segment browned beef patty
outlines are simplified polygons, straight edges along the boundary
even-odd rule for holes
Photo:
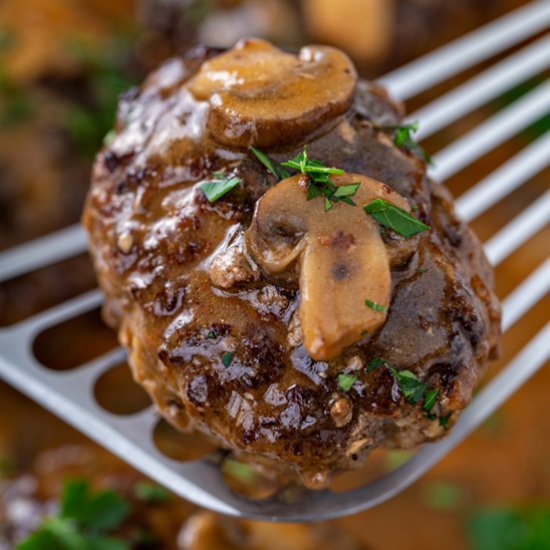
[[[299,475],[310,488],[327,485],[332,472],[359,464],[368,452],[378,446],[409,447],[441,437],[468,403],[488,361],[498,347],[500,313],[492,288],[492,273],[476,237],[455,215],[448,191],[427,179],[425,161],[414,150],[395,146],[392,138],[403,113],[377,85],[359,80],[346,106],[315,115],[314,124],[300,116],[290,125],[277,114],[283,93],[303,93],[287,86],[266,89],[255,72],[246,83],[250,89],[230,93],[227,125],[212,124],[212,113],[224,92],[197,99],[197,71],[219,53],[199,48],[185,58],[168,61],[121,100],[114,139],[98,154],[84,217],[99,281],[106,298],[104,313],[109,323],[118,328],[120,340],[128,349],[134,376],[150,393],[161,413],[180,430],[198,429],[210,434],[222,445],[253,461],[259,460]],[[244,235],[251,223],[258,200],[278,182],[248,149],[261,134],[264,152],[278,162],[295,157],[307,142],[308,157],[385,184],[408,202],[415,217],[432,227],[416,236],[414,247],[405,259],[391,268],[391,302],[384,322],[373,331],[362,335],[335,358],[314,361],[303,346],[300,316],[300,286],[296,276],[300,264],[293,265],[288,276],[272,276],[259,267],[248,252]],[[242,179],[240,184],[215,202],[209,202],[198,183],[221,171]],[[243,126],[238,122],[270,94],[275,114],[263,111]],[[409,371],[420,392],[414,399],[396,373]],[[387,228],[382,235],[388,251],[404,240]],[[344,208],[356,216],[360,208],[337,202],[331,212]],[[337,226],[327,243],[345,242]],[[436,396],[433,406],[425,410],[428,389]],[[309,98],[299,94],[295,103],[307,109]],[[330,88],[335,81],[327,78],[322,84]],[[323,217],[322,198],[316,198]],[[365,296],[356,296],[362,307]]]

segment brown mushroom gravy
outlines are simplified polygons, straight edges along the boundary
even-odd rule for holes
[[[413,152],[394,146],[392,128],[400,123],[402,111],[379,86],[358,79],[345,55],[331,48],[310,47],[293,56],[258,40],[245,40],[226,53],[198,47],[184,58],[169,61],[121,99],[114,138],[98,155],[84,217],[99,281],[106,298],[104,315],[128,350],[134,376],[150,393],[161,413],[180,430],[200,429],[245,460],[299,477],[310,488],[326,487],[334,471],[358,466],[373,447],[384,446],[407,448],[442,436],[469,401],[486,363],[498,348],[500,312],[492,287],[492,272],[473,233],[454,216],[448,191],[427,179],[425,161]],[[300,175],[279,183],[248,149],[256,145],[277,163],[296,157],[306,143],[310,157],[345,171],[342,182],[361,182],[357,206],[337,202],[325,213],[322,196],[307,202]],[[361,209],[368,197],[381,194],[432,228],[408,240],[389,229],[383,230]],[[239,178],[241,183],[211,203],[199,187],[215,173]],[[432,392],[433,404],[426,410],[427,394],[411,395],[404,391],[399,372]],[[264,244],[277,247],[277,240],[287,256],[271,263]],[[263,208],[278,213],[275,225],[261,220]],[[365,306],[366,299],[385,310]]]

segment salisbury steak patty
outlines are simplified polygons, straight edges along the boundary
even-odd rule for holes
[[[263,41],[248,40],[224,54],[199,48],[185,58],[169,61],[121,100],[115,135],[98,156],[84,218],[99,279],[106,298],[105,319],[119,330],[120,341],[128,348],[134,377],[148,390],[162,414],[179,429],[199,428],[250,461],[261,460],[298,474],[310,488],[327,485],[332,471],[352,467],[376,446],[408,447],[442,436],[468,402],[488,358],[496,352],[499,334],[499,308],[493,293],[491,271],[475,236],[453,215],[452,200],[443,187],[428,181],[425,162],[413,147],[396,147],[392,141],[402,113],[378,86],[358,80],[349,60],[334,48],[303,48],[299,56],[282,53]],[[342,170],[319,185],[298,170],[266,169],[249,148],[255,145],[277,163],[302,155],[305,143],[308,157]],[[431,228],[405,238],[363,211],[362,205],[379,197]],[[216,200],[205,195],[204,181],[228,182],[235,177],[241,182]],[[312,191],[326,188],[348,190],[351,203]]]

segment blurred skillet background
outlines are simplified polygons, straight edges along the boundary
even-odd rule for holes
[[[363,76],[371,78],[382,74],[525,2],[516,0],[98,0],[0,0],[0,251],[79,220],[93,158],[111,127],[118,96],[140,80],[161,61],[200,42],[215,46],[230,46],[243,35],[264,36],[285,48],[314,42],[330,43],[345,50],[354,60]],[[0,383],[0,550],[16,547],[35,549],[91,548],[280,549],[438,549],[550,549],[550,427],[547,402],[550,372],[544,368],[476,433],[419,482],[393,500],[367,512],[326,525],[274,525],[228,520],[198,509],[153,484],[5,384]],[[95,286],[93,274],[86,255],[0,285],[0,326],[8,325]],[[35,353],[48,368],[67,369],[117,346],[115,336],[102,326],[98,311],[38,336]],[[116,414],[127,414],[146,406],[147,398],[132,382],[124,364],[104,377],[96,389],[99,402]],[[473,224],[484,241],[547,187],[548,170]],[[503,297],[541,261],[550,236],[547,229],[535,237],[530,245],[507,260],[497,270],[497,289]],[[543,120],[448,183],[457,196],[524,145],[532,135],[549,130],[550,120]],[[525,93],[534,83],[527,83],[429,140],[427,150],[435,151],[496,110]],[[511,330],[503,346],[503,358],[488,369],[491,376],[544,324],[549,300],[534,308],[527,322]],[[209,445],[189,436],[177,436],[161,423],[156,442],[168,455],[187,460],[207,450]],[[338,485],[345,487],[359,483],[377,471],[393,468],[408,456],[403,450],[376,454],[359,473],[345,474]],[[258,480],[243,465],[228,463],[228,474],[241,485],[255,485]],[[422,101],[443,92],[445,85],[426,93]]]

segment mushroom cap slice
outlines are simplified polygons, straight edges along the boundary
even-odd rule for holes
[[[353,64],[345,54],[335,48],[316,46],[302,48],[298,55],[283,52],[269,43],[259,39],[248,39],[240,41],[233,49],[204,63],[200,71],[188,85],[196,99],[210,102],[207,125],[210,134],[216,141],[235,147],[287,145],[301,141],[324,124],[345,112],[351,105],[357,80],[357,75]]]
[[[347,173],[330,179],[337,186],[359,183],[359,187],[353,198],[357,207],[339,202],[325,213],[322,196],[308,201],[306,193],[308,184],[306,176],[300,175],[285,179],[267,191],[257,203],[252,223],[246,233],[246,244],[249,253],[267,275],[292,274],[294,265],[299,267],[300,306],[299,310],[305,349],[314,360],[328,360],[340,355],[344,349],[384,323],[390,303],[391,283],[391,266],[413,253],[418,237],[401,241],[389,249],[382,239],[378,223],[363,211],[362,206],[379,197],[410,213],[409,202],[386,185],[363,175]],[[378,307],[373,308],[365,304],[366,299]]]

